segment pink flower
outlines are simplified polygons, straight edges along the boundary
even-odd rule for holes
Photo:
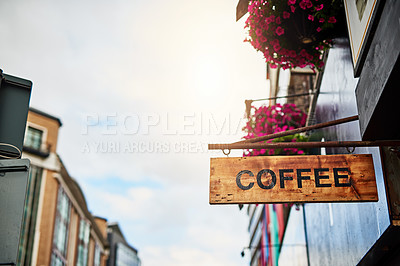
[[[276,24],[281,24],[281,20],[280,17],[277,17],[275,20]]]
[[[283,15],[282,15],[284,19],[288,19],[290,17],[290,13],[286,11],[283,11]]]
[[[319,27],[315,30],[318,32],[320,32],[322,30],[321,27]],[[317,48],[318,48],[318,47],[317,46]]]
[[[306,57],[307,53],[305,50],[306,49],[302,49],[300,52],[300,56],[305,57]]]
[[[294,5],[296,2],[296,0],[288,0],[288,5]]]
[[[290,50],[289,52],[289,56],[292,57],[296,57],[296,52],[294,50]]]
[[[296,8],[294,6],[290,6],[291,12],[294,13]]]
[[[302,1],[301,1],[299,5],[300,7],[301,8],[305,10],[306,8],[306,3],[304,0]]]
[[[284,29],[282,27],[278,26],[276,29],[276,33],[279,37],[280,36],[284,34]]]
[[[260,41],[263,43],[267,41],[267,38],[264,36],[260,36]]]
[[[325,19],[324,18],[320,18],[319,21],[321,23],[325,22]]]
[[[270,66],[273,70],[274,69],[278,67],[276,64],[270,64]]]
[[[269,17],[272,23],[273,22],[275,21],[275,17],[276,16],[272,15]]]
[[[279,40],[278,39],[275,39],[269,43],[274,46],[275,45],[279,45]]]
[[[312,21],[314,21],[314,16],[312,15],[308,15],[308,19]]]
[[[287,49],[283,48],[280,50],[280,54],[283,56],[286,56],[287,54]],[[282,63],[282,59],[278,62],[281,63]]]
[[[271,16],[266,18],[265,20],[266,24],[269,24],[274,21],[274,16],[273,15]]]
[[[322,3],[321,5],[317,6],[316,7],[317,12],[318,11],[322,10],[324,6],[323,5]]]
[[[256,34],[257,36],[261,36],[262,34],[262,30],[259,28],[256,29]]]
[[[271,57],[269,51],[270,50],[265,50],[264,52],[264,56],[267,62],[268,61],[269,61]]]
[[[277,53],[281,48],[279,44],[278,44],[277,44],[273,46],[274,49]]]
[[[328,23],[336,23],[336,18],[335,17],[331,17],[328,19]]]

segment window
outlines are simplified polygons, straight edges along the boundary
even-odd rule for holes
[[[78,249],[77,266],[87,266],[88,254],[89,239],[90,233],[90,226],[88,222],[81,218],[79,230]]]
[[[101,251],[99,246],[96,242],[95,246],[94,261],[94,266],[100,266],[101,264]]]
[[[35,149],[40,150],[42,141],[43,131],[40,130],[32,127],[28,126],[26,135],[25,140],[25,146]]]
[[[51,265],[66,265],[66,259],[68,235],[69,222],[70,210],[70,202],[64,190],[60,185],[58,192],[56,218],[54,230],[53,244],[52,257]]]
[[[27,187],[23,221],[20,240],[18,260],[21,265],[31,265],[32,254],[35,235],[38,205],[39,201],[40,189],[42,177],[42,168],[32,165],[31,166]]]
[[[140,261],[138,257],[136,252],[122,243],[118,243],[117,245],[116,254],[116,261],[115,265],[118,266],[138,266],[140,265]]]

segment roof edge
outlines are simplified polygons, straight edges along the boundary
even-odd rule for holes
[[[43,111],[37,109],[32,107],[29,107],[29,111],[31,111],[35,113],[46,117],[56,121],[58,122],[60,127],[62,126],[62,123],[60,119]]]

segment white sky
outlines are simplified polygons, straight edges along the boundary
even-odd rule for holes
[[[65,1],[1,0],[0,5],[0,68],[6,73],[31,80],[34,84],[30,105],[58,117],[64,122],[60,132],[58,151],[70,174],[81,184],[90,209],[94,214],[119,223],[129,243],[138,249],[143,265],[248,265],[248,260],[239,254],[248,243],[247,225],[248,221],[244,211],[240,212],[237,206],[209,206],[208,201],[209,177],[209,157],[224,155],[220,152],[207,152],[207,143],[226,143],[241,140],[245,106],[243,100],[268,97],[265,76],[265,64],[261,54],[257,54],[249,44],[245,42],[244,20],[235,23],[236,0],[221,0],[187,1],[167,0],[131,1],[75,0]]]

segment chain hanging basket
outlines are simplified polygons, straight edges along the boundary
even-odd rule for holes
[[[245,28],[248,28],[248,38],[244,41],[248,41],[257,50],[262,52],[267,62],[273,67],[281,66],[284,69],[298,67],[303,68],[308,66],[314,69],[321,69],[325,63],[322,60],[322,52],[329,48],[332,44],[332,40],[336,37],[342,36],[346,34],[345,25],[344,10],[341,0],[256,0],[249,2],[248,8],[249,14]]]

